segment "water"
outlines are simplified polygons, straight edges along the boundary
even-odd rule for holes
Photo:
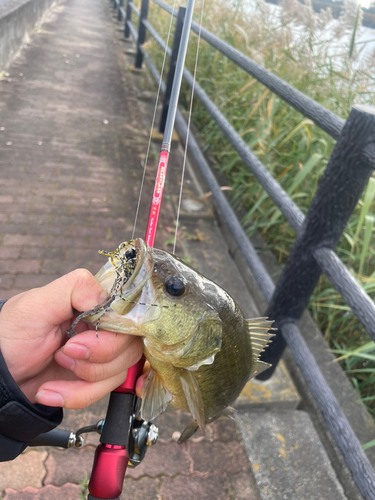
[[[361,33],[357,40],[357,46],[358,48],[364,46],[364,53],[365,55],[370,53],[374,51],[375,49],[375,30],[366,27],[362,27],[360,33]]]
[[[20,7],[21,6],[29,0],[0,0],[0,18],[4,17],[4,16]]]
[[[352,35],[350,31],[339,38],[335,37],[335,32],[339,24],[338,19],[333,19],[321,30],[316,29],[314,32],[314,43],[325,42],[330,44],[328,54],[332,57],[336,67],[340,66],[340,61],[337,55],[344,53],[348,54]],[[375,30],[367,27],[362,27],[357,31],[356,38],[356,49],[358,56],[354,67],[360,67],[370,55],[375,52]],[[266,6],[269,10],[275,24],[281,26],[281,12],[282,8],[278,5],[267,3]],[[296,23],[292,23],[291,28],[296,41],[298,44],[298,38],[302,40],[306,38],[306,27]],[[250,13],[255,12],[257,8],[254,0],[244,0],[245,11]]]

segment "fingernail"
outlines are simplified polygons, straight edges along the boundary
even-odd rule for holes
[[[72,342],[74,343],[69,343],[64,346],[61,350],[63,354],[72,358],[81,359],[89,359],[90,357],[90,353],[89,349],[85,346],[81,344],[79,344]]]
[[[46,390],[42,390],[36,394],[35,398],[38,403],[41,404],[48,406],[57,407],[63,407],[64,405],[64,401],[62,395],[58,393],[51,391]]]
[[[72,358],[66,355],[61,351],[58,351],[55,358],[59,365],[65,368],[73,371],[75,366],[75,360]]]
[[[99,298],[99,302],[101,302],[107,298],[108,294],[108,292],[104,290],[100,293]]]

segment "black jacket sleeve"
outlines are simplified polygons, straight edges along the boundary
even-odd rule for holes
[[[27,446],[27,442],[42,433],[50,431],[61,423],[63,415],[62,408],[50,407],[38,404],[33,405],[24,395],[15,382],[9,372],[4,359],[0,351],[0,461],[14,460]],[[2,307],[5,301],[0,301],[0,311]]]

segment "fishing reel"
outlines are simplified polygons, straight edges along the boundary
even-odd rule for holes
[[[127,449],[129,456],[128,466],[133,468],[140,464],[144,458],[148,447],[149,447],[155,444],[158,438],[158,429],[152,422],[146,422],[140,418],[136,418],[133,414],[132,423],[129,432],[128,444]],[[91,426],[83,427],[76,432],[76,438],[81,439],[81,434],[85,433],[94,432],[101,434],[105,421],[104,419]]]
[[[144,458],[148,447],[154,445],[158,438],[158,428],[150,422],[146,422],[139,418],[133,416],[132,423],[130,427],[129,434],[128,445],[127,449],[129,456],[128,466],[133,468],[140,464]],[[74,432],[68,430],[56,429],[40,435],[28,442],[28,446],[52,446],[66,448],[82,448],[84,441],[83,434],[94,432],[101,435],[105,421],[103,418],[95,424],[83,427]]]
[[[141,419],[134,419],[133,424],[131,427],[129,436],[128,447],[129,459],[128,466],[133,468],[140,464],[146,454],[147,448],[155,444],[158,438],[158,428],[150,422],[146,422]]]

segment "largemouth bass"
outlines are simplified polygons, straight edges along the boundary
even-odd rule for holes
[[[148,247],[141,238],[121,244],[114,252],[100,252],[108,256],[108,261],[97,274],[96,278],[104,290],[108,291],[108,297],[96,307],[79,315],[69,332],[74,334],[74,327],[81,318],[86,322],[110,331],[135,335],[143,337],[144,353],[151,366],[142,394],[141,417],[146,421],[151,420],[164,411],[170,402],[174,406],[190,412],[194,420],[181,436],[180,442],[184,441],[199,427],[203,430],[205,425],[219,417],[237,398],[248,379],[267,369],[270,365],[259,360],[259,356],[269,342],[272,322],[265,318],[246,319],[232,297],[220,287],[174,256],[164,251]]]

